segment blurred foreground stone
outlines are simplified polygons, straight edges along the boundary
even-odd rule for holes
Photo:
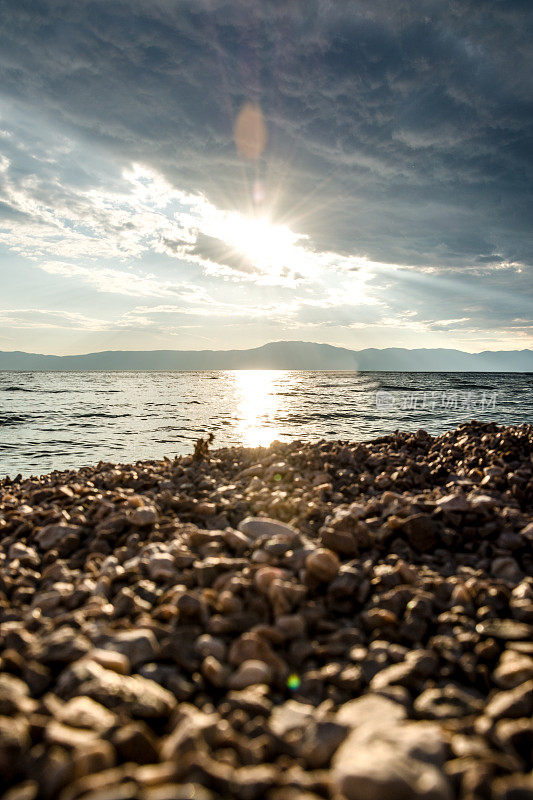
[[[226,800],[409,800],[527,800],[533,797],[533,532],[532,427],[470,423],[435,439],[424,432],[400,433],[367,443],[333,442],[274,444],[269,448],[202,451],[202,457],[93,467],[29,479],[0,481],[0,772],[3,800]]]

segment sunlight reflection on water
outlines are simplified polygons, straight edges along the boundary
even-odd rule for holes
[[[0,475],[37,474],[56,469],[76,468],[102,460],[126,463],[192,453],[195,441],[211,432],[215,434],[214,448],[238,445],[267,446],[273,441],[334,439],[363,440],[400,430],[424,429],[436,434],[473,417],[515,424],[533,419],[533,375],[513,374],[394,373],[318,372],[290,370],[240,370],[234,371],[158,372],[0,372]],[[421,396],[427,391],[497,392],[497,405],[481,413],[450,407],[414,410],[409,403],[402,409],[402,397]],[[377,407],[378,392],[395,392],[395,407]]]
[[[275,422],[279,415],[283,397],[276,393],[275,388],[284,377],[284,389],[291,389],[290,383],[287,379],[288,375],[284,371],[264,370],[240,370],[232,373],[235,381],[235,388],[238,401],[236,412],[234,416],[237,421],[237,430],[244,445],[255,447],[260,446],[267,446],[280,436],[280,431]]]

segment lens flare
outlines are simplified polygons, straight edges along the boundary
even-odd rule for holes
[[[296,673],[292,673],[287,679],[287,686],[290,690],[294,691],[298,689],[301,685],[301,679]]]
[[[253,161],[260,158],[264,150],[267,139],[267,131],[263,116],[261,109],[258,105],[251,103],[245,103],[238,115],[235,123],[234,132],[234,138],[236,147],[241,158]]]

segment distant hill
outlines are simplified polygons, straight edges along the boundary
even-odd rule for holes
[[[288,341],[268,343],[260,347],[246,350],[215,351],[211,350],[193,351],[164,350],[148,351],[108,351],[72,356],[56,356],[35,354],[18,351],[0,351],[0,370],[99,370],[190,370],[257,369],[394,371],[429,372],[433,371],[518,372],[533,372],[533,351],[486,351],[476,354],[449,349],[437,349],[373,348],[356,351],[324,344]]]

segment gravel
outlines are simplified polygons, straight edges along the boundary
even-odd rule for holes
[[[401,432],[369,442],[274,443],[268,448],[196,449],[196,457],[95,466],[33,478],[0,480],[0,774],[4,800],[264,800],[454,800],[527,800],[533,797],[533,495],[531,426],[503,427],[472,422],[440,436]]]

